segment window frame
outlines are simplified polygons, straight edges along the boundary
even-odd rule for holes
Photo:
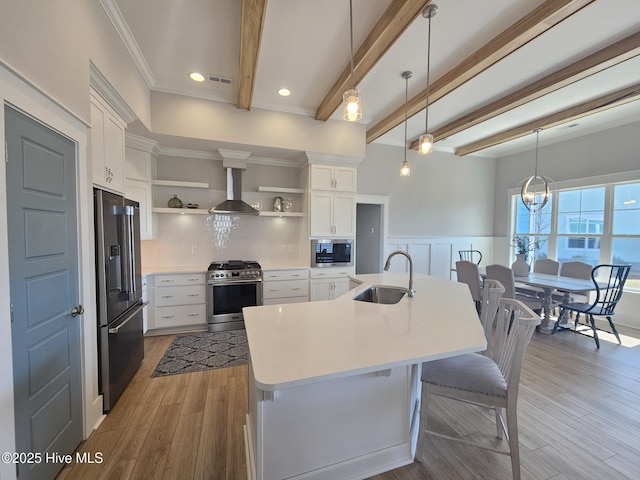
[[[613,240],[619,238],[630,238],[640,240],[640,234],[613,234],[614,200],[615,186],[632,183],[640,183],[640,170],[635,171],[566,181],[554,182],[550,185],[551,189],[551,215],[549,233],[534,234],[530,235],[547,240],[547,250],[549,258],[556,258],[559,242],[568,241],[569,238],[581,238],[587,245],[591,238],[599,239],[600,246],[599,263],[603,264],[612,263],[613,259]],[[587,189],[595,187],[605,187],[604,204],[604,211],[602,225],[602,233],[558,234],[558,193],[562,191]],[[517,204],[520,200],[520,192],[518,188],[510,188],[507,193],[509,239],[514,238],[517,224]],[[515,254],[515,249],[510,241],[509,252],[511,259]],[[630,288],[626,287],[625,290],[639,292],[640,288]],[[590,248],[586,246],[585,250],[596,250]]]

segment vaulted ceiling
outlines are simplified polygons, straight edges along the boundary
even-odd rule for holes
[[[438,3],[438,13],[432,18],[429,99],[429,125],[436,141],[436,148],[461,155],[472,154],[497,157],[535,147],[535,130],[539,128],[541,145],[640,120],[640,1],[633,0],[353,0],[354,78],[363,98],[363,122],[367,126],[367,142],[404,145],[405,81],[400,74],[410,70],[407,132],[412,149],[425,126],[427,43],[427,21],[421,13],[427,4]],[[350,66],[349,0],[101,0],[151,89],[231,103],[242,109],[271,109],[312,116],[321,121],[342,119],[341,94],[351,85]],[[208,80],[198,84],[188,78],[191,71],[203,72]],[[277,91],[284,86],[292,92],[288,97],[279,96]]]

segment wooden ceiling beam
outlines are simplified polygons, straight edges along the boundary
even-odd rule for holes
[[[421,13],[425,6],[433,0],[393,0],[385,12],[360,47],[354,54],[354,81],[357,86],[409,26]],[[351,87],[351,67],[349,62],[318,107],[316,113],[316,120],[326,121],[341,106],[343,93]]]
[[[540,6],[526,15],[468,57],[451,70],[430,85],[429,98],[429,104],[433,103],[473,78],[538,36],[594,1],[595,0],[548,0]],[[371,128],[367,130],[366,142],[370,143],[403,122],[405,117],[405,106],[401,105],[392,113]],[[426,107],[426,87],[422,92],[410,99],[407,105],[408,116],[413,116]]]
[[[250,110],[254,88],[257,65],[265,14],[266,10],[267,0],[242,0],[241,14],[240,51],[240,57],[238,77],[237,102],[237,108],[241,109]]]
[[[604,48],[512,93],[474,111],[447,124],[433,131],[434,142],[447,138],[453,135],[541,97],[621,63],[640,54],[640,31]],[[413,142],[411,147],[417,149],[417,140],[414,147]]]
[[[640,99],[640,83],[586,102],[538,119],[460,147],[456,150],[455,155],[462,156],[472,153],[509,141],[525,136],[534,132],[538,129],[546,129],[619,106]]]

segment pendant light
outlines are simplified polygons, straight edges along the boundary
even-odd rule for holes
[[[350,56],[351,74],[351,88],[344,92],[343,97],[344,108],[343,109],[343,118],[348,121],[359,121],[362,117],[362,107],[360,93],[355,87],[354,70],[353,38],[353,23],[352,0],[349,1],[350,10],[350,50],[351,58]]]
[[[406,71],[402,73],[402,76],[405,80],[405,111],[404,134],[404,160],[401,165],[400,175],[405,177],[410,176],[410,168],[409,164],[407,160],[407,151],[408,147],[407,142],[407,121],[408,115],[407,111],[408,97],[408,81],[412,75],[412,71]]]
[[[538,174],[539,133],[542,129],[536,129],[536,139],[535,160],[534,175],[522,181],[521,194],[521,199],[523,204],[530,212],[534,213],[540,211],[548,202],[550,195],[549,178]]]
[[[428,133],[428,112],[429,108],[430,58],[431,30],[431,18],[436,15],[438,7],[434,4],[429,4],[424,9],[422,13],[423,17],[428,19],[428,29],[427,52],[427,78],[426,97],[425,120],[425,133],[419,137],[418,153],[422,155],[427,155],[432,153],[434,140],[432,135]]]

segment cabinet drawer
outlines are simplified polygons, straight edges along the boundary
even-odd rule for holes
[[[345,278],[351,275],[355,274],[355,267],[345,268],[338,268],[312,268],[310,274],[310,278],[314,279],[317,278],[321,279],[324,278]]]
[[[192,273],[188,274],[172,274],[154,275],[154,285],[157,287],[161,286],[176,285],[194,285],[192,284],[204,285],[205,281],[206,273]]]
[[[185,325],[206,324],[206,310],[205,305],[187,305],[185,306],[177,306],[158,308],[154,309],[154,328],[162,328],[177,327]]]
[[[263,271],[263,281],[276,280],[294,280],[309,279],[309,273],[308,269],[295,269],[293,270],[269,270]]]
[[[154,291],[154,306],[162,307],[166,306],[183,305],[205,303],[205,285],[187,285],[185,286],[180,286],[161,288],[156,288]]]
[[[292,280],[282,280],[284,281],[266,282],[263,283],[263,298],[266,299],[291,297],[307,296],[309,291],[309,285],[308,281]]]

